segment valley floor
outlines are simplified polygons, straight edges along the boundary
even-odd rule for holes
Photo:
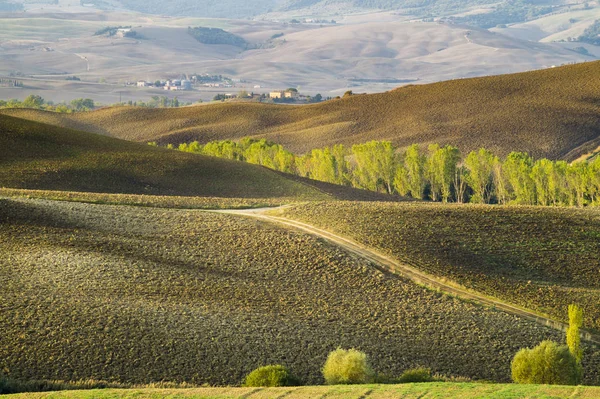
[[[347,399],[360,398],[379,399],[396,398],[401,399],[426,398],[449,399],[467,399],[471,398],[484,399],[525,399],[596,398],[600,397],[600,387],[577,387],[532,385],[464,383],[422,383],[418,384],[386,385],[322,386],[267,388],[210,388],[188,389],[116,389],[81,391],[67,391],[47,393],[34,393],[7,395],[6,399],[70,399],[74,398],[115,399],[128,398],[145,399],[164,398],[209,399],[235,399],[239,398],[260,399],[283,398],[287,399],[316,398],[342,398]]]

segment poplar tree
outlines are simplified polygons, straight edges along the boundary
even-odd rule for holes
[[[425,183],[425,177],[424,179],[426,157],[421,153],[417,144],[409,146],[403,157],[403,167],[397,169],[394,184],[400,194],[407,193],[403,195],[409,194],[413,197],[419,199],[424,199]]]
[[[507,157],[503,164],[503,172],[510,186],[512,193],[511,197],[514,203],[518,204],[529,205],[535,204],[535,185],[531,176],[533,162],[531,158],[527,153],[517,152],[511,152]]]
[[[600,206],[600,154],[589,164],[590,182],[590,186],[589,193],[591,200],[591,204],[596,206]]]
[[[494,168],[494,164],[498,162],[498,158],[488,151],[482,148],[476,152],[474,151],[470,152],[464,162],[469,172],[466,177],[467,181],[474,193],[471,199],[471,202],[478,203],[487,203],[489,202],[492,190],[492,173]]]
[[[583,351],[580,344],[580,329],[583,324],[583,312],[581,308],[576,305],[572,304],[568,306],[569,326],[566,339],[569,350],[576,360],[579,365],[581,365],[583,355]]]
[[[554,163],[547,159],[541,159],[535,162],[531,170],[531,177],[535,186],[537,202],[538,205],[551,205],[554,201],[556,194],[552,192],[555,189],[551,183],[553,181],[554,169]]]
[[[366,188],[377,192],[377,184],[381,182],[386,190],[389,194],[393,193],[394,185],[393,185],[397,162],[394,149],[390,141],[372,141],[367,143],[359,145],[352,146],[352,153],[356,162],[356,168],[354,172],[355,179],[359,187]]]

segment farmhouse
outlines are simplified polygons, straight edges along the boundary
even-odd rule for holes
[[[298,98],[298,92],[295,90],[287,89],[289,90],[275,91],[270,92],[269,97],[272,99],[294,99]]]

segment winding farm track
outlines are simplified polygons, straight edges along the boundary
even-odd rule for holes
[[[561,331],[567,331],[568,324],[554,320],[534,312],[462,287],[421,271],[357,242],[347,238],[299,221],[268,214],[266,212],[284,208],[288,206],[276,208],[267,208],[243,210],[218,210],[213,212],[251,217],[268,222],[303,231],[326,240],[346,250],[351,253],[369,261],[378,269],[382,271],[399,275],[405,277],[413,282],[441,292],[497,309]],[[600,335],[591,333],[587,331],[581,331],[581,338],[586,341],[600,345]]]

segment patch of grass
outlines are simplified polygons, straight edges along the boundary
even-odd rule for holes
[[[382,374],[396,376],[415,365],[426,365],[435,373],[496,381],[510,381],[510,360],[521,347],[532,347],[544,339],[564,340],[559,332],[518,318],[431,291],[375,269],[369,263],[315,237],[248,218],[189,210],[176,210],[25,199],[1,199],[0,204],[0,326],[0,369],[12,379],[73,381],[85,379],[141,384],[163,381],[218,385],[239,384],[250,371],[264,364],[283,364],[307,384],[323,384],[321,371],[328,353],[339,346],[359,349],[369,355],[373,369]],[[600,351],[591,347],[585,347],[586,383],[598,382]]]
[[[152,399],[160,397],[196,399],[237,399],[242,398],[259,399],[272,399],[286,397],[297,399],[305,399],[319,397],[353,399],[357,399],[366,397],[378,399],[409,399],[425,397],[430,397],[440,399],[523,399],[527,398],[544,399],[592,399],[600,396],[600,387],[570,387],[539,385],[494,384],[460,383],[422,383],[420,384],[385,385],[325,386],[266,388],[220,388],[174,389],[98,390],[88,392],[84,391],[78,391],[38,394],[25,394],[15,395],[10,398],[19,399],[68,399],[76,398],[119,399],[123,398]]]
[[[234,139],[249,136],[265,138],[283,145],[292,152],[301,154],[311,149],[338,144],[350,145],[375,140],[388,140],[400,148],[415,143],[426,145],[431,143],[452,144],[460,147],[465,153],[484,147],[502,157],[513,151],[527,151],[534,157],[574,159],[597,148],[600,140],[600,61],[517,74],[451,81],[425,85],[406,86],[387,93],[350,96],[346,98],[308,106],[284,106],[243,103],[226,103],[177,109],[147,109],[124,107],[103,109],[95,112],[64,115],[25,110],[7,110],[3,111],[26,118],[107,134],[133,141],[143,142],[156,141],[161,144],[198,141],[203,144],[213,140]]]
[[[536,310],[560,320],[567,321],[567,305],[574,303],[584,307],[584,328],[600,330],[600,242],[597,237],[600,227],[600,211],[593,209],[580,210],[559,208],[428,204],[422,203],[354,203],[346,202],[333,205],[323,203],[298,206],[285,210],[285,216],[304,221],[347,236],[390,255],[408,264],[437,276],[445,277],[462,285],[524,307]]]

